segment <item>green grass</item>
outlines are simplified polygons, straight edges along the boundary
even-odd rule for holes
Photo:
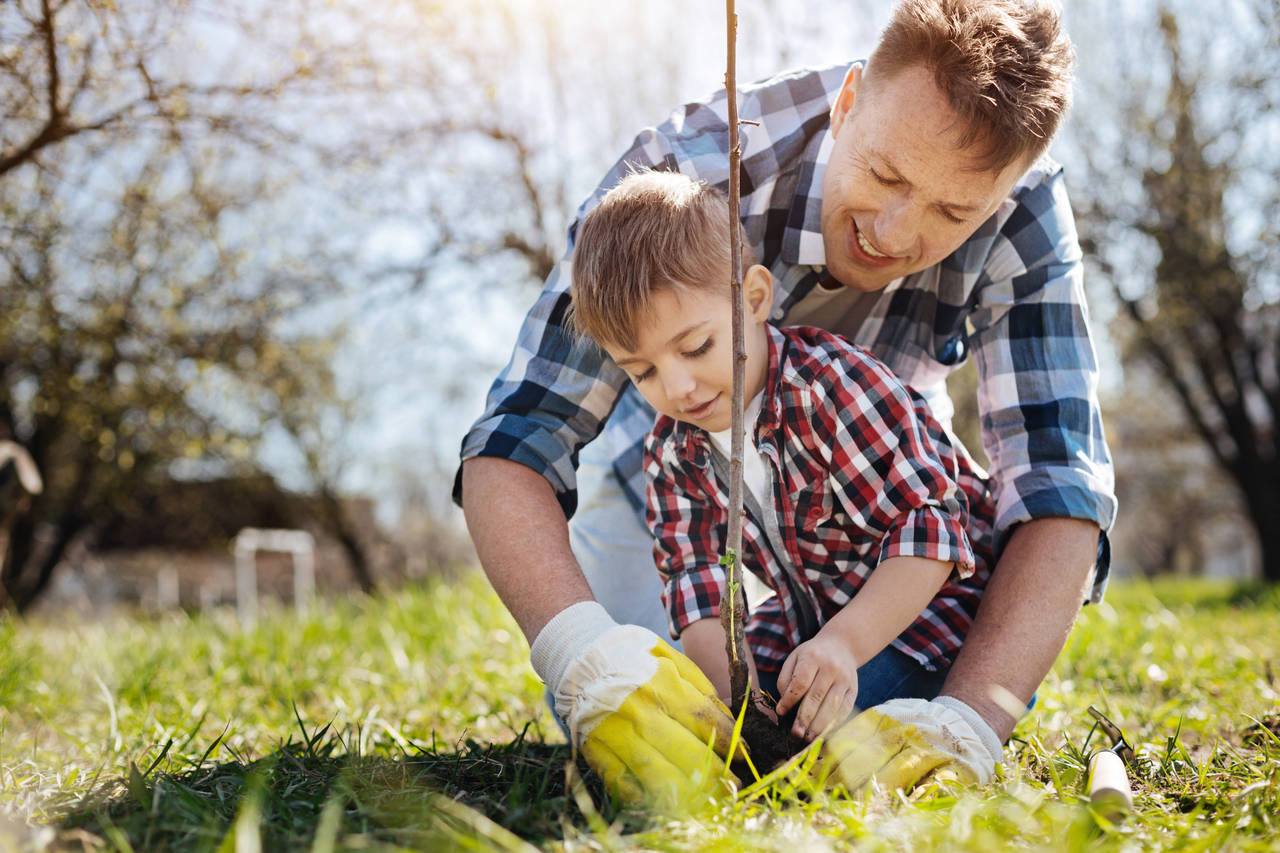
[[[547,712],[517,629],[481,578],[474,575],[374,599],[320,604],[306,617],[274,610],[252,631],[242,631],[229,613],[107,620],[84,625],[0,620],[0,850],[386,850],[525,849],[604,850],[1048,849],[1153,850],[1280,849],[1280,681],[1271,661],[1280,645],[1280,590],[1189,582],[1114,585],[1105,604],[1086,610],[1031,713],[1016,730],[1002,778],[978,790],[933,786],[908,796],[880,793],[852,802],[817,793],[783,797],[781,786],[681,817],[619,810],[584,765],[576,764]],[[1090,810],[1083,795],[1084,763],[1102,739],[1085,710],[1092,703],[1121,725],[1136,748],[1134,813],[1114,824]]]

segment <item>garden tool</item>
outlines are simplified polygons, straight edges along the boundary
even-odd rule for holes
[[[1108,818],[1114,821],[1133,808],[1132,790],[1125,766],[1135,757],[1132,748],[1117,725],[1091,705],[1088,709],[1089,714],[1096,720],[1096,724],[1111,741],[1112,746],[1096,751],[1090,760],[1087,777],[1090,803]]]

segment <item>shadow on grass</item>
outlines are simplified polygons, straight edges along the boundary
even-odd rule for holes
[[[238,850],[243,839],[260,850],[405,849],[517,849],[561,839],[578,828],[589,834],[619,817],[598,779],[580,760],[570,771],[570,747],[526,739],[528,729],[510,743],[489,744],[467,739],[450,752],[435,748],[397,758],[351,755],[341,739],[324,731],[300,743],[292,739],[270,755],[254,761],[204,762],[181,774],[132,770],[128,779],[111,780],[65,810],[55,829],[52,850]]]

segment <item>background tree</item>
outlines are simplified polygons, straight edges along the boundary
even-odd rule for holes
[[[1280,293],[1280,234],[1277,230],[1280,122],[1275,109],[1280,95],[1280,6],[1273,0],[1237,0],[1215,12],[1219,25],[1201,26],[1203,10],[1170,2],[1144,9],[1099,8],[1093,24],[1114,37],[1090,40],[1075,128],[1087,177],[1072,181],[1085,247],[1102,278],[1109,282],[1124,323],[1120,329],[1122,357],[1129,364],[1143,364],[1171,392],[1181,415],[1237,489],[1259,543],[1264,578],[1280,581]]]
[[[260,430],[256,396],[283,384],[321,394],[329,349],[299,319],[299,310],[325,297],[347,245],[331,236],[316,176],[343,159],[352,139],[338,121],[369,62],[326,39],[341,11],[326,3],[279,6],[40,1],[0,5],[0,109],[6,117],[0,128],[0,435],[28,448],[46,480],[43,494],[2,507],[7,544],[0,576],[0,605],[24,609],[42,592],[72,539],[107,521],[147,479],[249,471]],[[329,123],[331,132],[302,131]]]

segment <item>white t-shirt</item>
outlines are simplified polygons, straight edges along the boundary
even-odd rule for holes
[[[763,458],[754,444],[754,426],[759,415],[762,403],[763,390],[753,398],[744,408],[744,437],[743,486],[754,496],[760,507],[773,507],[772,497],[767,491],[767,483],[764,465],[768,464]],[[707,432],[726,458],[731,460],[731,428],[716,432]],[[749,447],[756,452],[746,452]]]

